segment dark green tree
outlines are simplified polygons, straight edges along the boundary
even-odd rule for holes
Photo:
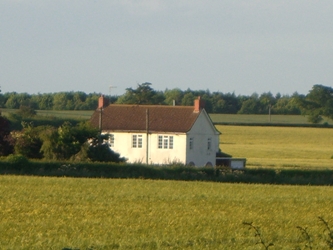
[[[25,93],[21,93],[11,92],[13,93],[9,93],[5,96],[7,96],[5,104],[6,109],[7,108],[13,109],[17,109],[22,105],[26,105],[31,102],[30,101],[31,96],[29,94]]]
[[[33,117],[37,114],[34,108],[33,108],[29,105],[20,105],[20,107],[18,111],[16,113],[23,118],[29,118]]]
[[[59,92],[54,95],[53,102],[53,109],[56,110],[74,110],[75,104],[74,106],[73,95],[74,95],[73,92]]]
[[[36,95],[32,95],[31,98],[31,102],[36,104],[36,109],[43,110],[52,110],[53,108],[53,100],[54,94],[38,94]]]
[[[12,153],[13,151],[13,146],[12,139],[10,133],[10,124],[9,120],[4,117],[0,115],[0,156],[6,156]]]
[[[196,98],[192,91],[187,91],[187,93],[185,93],[182,99],[182,103],[180,103],[184,106],[193,106],[195,98]]]
[[[173,105],[173,103],[174,101],[176,105],[180,105],[183,97],[183,91],[177,88],[169,90],[167,88],[164,92],[165,99],[165,103],[168,105]]]
[[[89,139],[96,137],[98,133],[96,129],[92,128],[88,123],[81,123],[76,126],[72,126],[69,122],[65,122],[64,124],[57,129],[55,128],[49,128],[44,131],[41,136],[43,143],[41,148],[44,158],[48,159],[63,160],[67,160],[79,153],[83,145],[88,142]]]
[[[14,150],[15,154],[23,155],[24,156],[28,158],[30,158],[39,159],[43,157],[43,155],[40,150],[42,145],[42,141],[40,137],[40,134],[45,130],[45,126],[34,127],[31,123],[22,122],[23,130],[15,133],[15,143]]]
[[[163,104],[164,102],[164,95],[162,92],[158,92],[154,90],[151,86],[152,84],[148,82],[146,82],[138,85],[137,89],[128,88],[126,89],[126,93],[117,100],[117,103],[122,104],[139,104],[143,105],[152,104]]]
[[[298,103],[299,105],[302,109],[304,113],[309,115],[309,121],[313,122],[315,123],[320,121],[323,115],[331,119],[333,119],[333,88],[327,86],[319,85],[314,85],[310,91],[309,90],[309,94],[304,97],[306,98],[298,97]]]
[[[102,137],[100,138],[95,137],[91,140],[88,148],[87,149],[87,153],[86,153],[89,160],[93,161],[102,162],[113,162],[118,163],[127,161],[126,160],[126,159],[122,157],[119,156],[121,155],[117,153],[112,150],[106,142],[108,141],[108,135],[104,134],[100,136]],[[101,139],[104,143],[100,143],[99,139]]]
[[[242,105],[239,111],[237,112],[240,114],[261,114],[262,110],[262,105],[260,102],[259,97],[257,93],[253,93],[250,98],[248,98],[242,102]]]

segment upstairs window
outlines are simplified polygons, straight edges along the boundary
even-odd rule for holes
[[[190,138],[189,139],[189,148],[191,151],[194,147],[194,138],[192,137]]]
[[[208,138],[207,143],[207,150],[211,150],[212,148],[212,138]]]
[[[142,148],[142,135],[132,135],[132,147],[135,148]]]

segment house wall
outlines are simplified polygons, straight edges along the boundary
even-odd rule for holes
[[[219,149],[219,133],[211,122],[207,115],[205,111],[203,111],[198,118],[191,130],[187,134],[187,143],[186,150],[187,148],[186,157],[186,164],[193,164],[196,166],[205,166],[210,163],[213,166],[215,166],[216,160],[216,153]],[[193,147],[194,148],[190,149],[190,138],[193,138]],[[208,149],[208,140],[210,137],[210,149]]]
[[[186,164],[186,134],[175,134],[159,133],[157,134],[149,134],[148,139],[148,164],[168,164],[176,162]],[[146,163],[147,147],[147,137],[146,133],[138,133],[116,132],[108,132],[114,134],[114,146],[110,148],[121,155],[121,157],[125,157],[129,163]],[[173,149],[158,148],[158,136],[173,136]],[[142,148],[133,148],[132,143],[132,134],[141,135],[142,137]]]
[[[216,153],[219,149],[219,133],[215,128],[204,109],[200,114],[190,131],[187,133],[176,133],[178,134],[165,133],[149,134],[148,139],[148,164],[168,164],[176,162],[187,164],[193,164],[196,166],[205,166],[209,163],[213,166],[215,166],[216,160]],[[147,137],[146,133],[114,132],[109,132],[105,131],[105,133],[112,133],[114,136],[114,146],[110,148],[121,155],[121,157],[125,157],[129,163],[146,163],[147,146]],[[173,136],[173,149],[158,148],[158,136]],[[142,148],[133,148],[132,143],[132,135],[134,134],[142,136]],[[190,138],[193,138],[193,148],[190,150]],[[211,138],[211,148],[208,150],[208,138]]]
[[[156,134],[151,134],[149,138],[149,162],[152,163],[159,164],[163,164],[180,163],[185,164],[186,162],[186,134],[173,134],[160,133]],[[164,137],[165,136],[173,136],[173,149],[158,148],[158,137],[159,135]]]
[[[134,133],[137,135],[141,135],[142,137],[143,142],[142,144],[142,148],[133,148],[132,145],[132,133],[124,132],[109,132],[109,133],[114,135],[114,145],[111,149],[116,152],[120,154],[121,157],[125,157],[129,163],[145,163],[145,134],[143,133]]]

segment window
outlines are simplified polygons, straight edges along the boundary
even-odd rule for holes
[[[211,150],[212,142],[212,138],[208,138],[207,143],[207,150]]]
[[[110,147],[114,147],[114,134],[109,134],[109,136],[108,143]]]
[[[163,136],[158,136],[158,148],[161,149],[163,148]]]
[[[169,149],[173,149],[173,136],[170,136],[169,139]]]
[[[192,150],[194,146],[194,138],[192,137],[190,138],[189,139],[189,149]]]
[[[174,142],[173,141],[173,136],[158,136],[158,148],[161,149],[173,149]]]
[[[138,148],[142,148],[142,135],[138,135]]]
[[[142,135],[132,135],[132,147],[135,148],[142,148]]]
[[[168,147],[168,136],[164,136],[163,143],[164,150],[165,149],[169,148]]]

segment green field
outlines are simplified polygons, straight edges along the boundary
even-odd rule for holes
[[[317,168],[333,168],[333,159],[330,158],[333,154],[333,129],[329,128],[315,128],[293,127],[271,127],[249,126],[226,126],[218,125],[217,129],[222,133],[220,137],[220,147],[222,151],[232,155],[234,157],[242,157],[247,158],[247,166],[252,167],[270,167]]]
[[[90,118],[94,111],[86,110],[85,111],[79,110],[74,110],[76,111],[70,110],[37,110],[36,112],[38,116],[55,117],[61,118],[78,119],[82,119],[86,120],[90,119]],[[1,109],[1,113],[5,116],[9,115],[10,113],[14,113],[18,111],[17,109]]]
[[[272,116],[264,115],[258,115],[236,114],[209,114],[211,118],[214,123],[231,123],[248,124],[280,124],[303,125],[308,125],[312,124],[307,121],[307,117],[303,115],[270,115]],[[84,110],[86,111],[78,110],[37,110],[37,115],[53,117],[65,118],[76,119],[89,119],[94,111],[90,110]],[[17,109],[1,109],[3,115],[8,115],[9,113],[13,113],[17,112]],[[323,121],[320,123],[332,124],[333,121],[324,117]]]
[[[89,120],[94,111],[83,111],[79,110],[73,111],[68,111],[44,110],[38,110],[37,113],[37,115],[48,116],[52,116],[62,118],[82,119]]]
[[[236,114],[209,114],[211,118],[214,123],[231,123],[246,124],[263,124],[267,125],[271,124],[292,125],[310,125],[307,119],[307,116],[301,115],[259,115]],[[332,124],[333,121],[329,119],[324,117],[320,124]]]
[[[324,249],[326,233],[323,224],[316,218],[321,215],[329,224],[333,226],[333,187],[256,185],[171,181],[61,178],[10,176],[0,176],[0,233],[0,249],[154,249],[262,249],[257,243],[253,232],[241,223],[245,221],[251,222],[260,227],[263,236],[267,242],[274,242],[274,249],[294,249],[298,246],[305,250],[305,243],[297,226],[307,228],[314,241],[315,249]]]

